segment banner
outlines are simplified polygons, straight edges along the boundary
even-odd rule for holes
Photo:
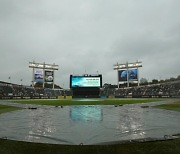
[[[137,69],[129,69],[128,72],[128,80],[131,81],[137,81],[138,80],[137,75]],[[119,80],[120,82],[127,81],[127,70],[120,70],[119,72],[118,70],[118,74]]]
[[[44,77],[43,69],[35,69],[34,72],[34,82],[41,82],[42,84],[43,80],[43,75]]]
[[[138,80],[137,75],[137,69],[130,69],[128,73],[129,80],[133,80],[136,81]]]
[[[125,81],[127,81],[127,70],[120,70],[119,72],[118,70],[118,74],[119,80],[120,82]]]
[[[54,76],[53,71],[45,71],[45,82],[49,82],[50,83],[51,82],[52,83],[54,79],[54,78],[53,74]]]

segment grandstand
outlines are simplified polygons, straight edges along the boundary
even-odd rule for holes
[[[58,98],[58,96],[65,96],[63,97],[69,96],[73,96],[73,94],[77,96],[83,96],[83,97],[88,95],[91,97],[95,96],[96,97],[104,97],[109,98],[107,97],[122,98],[126,98],[130,97],[135,98],[146,98],[160,97],[158,98],[165,97],[180,97],[180,79],[177,80],[168,82],[153,84],[140,86],[119,88],[109,87],[107,87],[103,86],[97,90],[97,88],[81,88],[77,87],[72,90],[73,89],[62,89],[42,88],[21,85],[0,81],[0,99],[25,98],[47,98],[51,99]]]
[[[10,83],[6,82],[0,81],[0,98],[3,99],[20,98],[56,98],[60,95],[64,95],[64,90],[62,89],[57,89],[41,88],[29,86],[27,86],[15,84]]]
[[[103,88],[101,91],[101,95],[103,95],[107,97],[112,96],[116,97],[117,98],[124,98],[128,97],[137,98],[144,98],[149,97],[147,98],[160,97],[158,98],[165,97],[180,97],[180,80],[177,80],[177,81],[161,83],[150,85],[146,85],[133,87],[115,88]]]

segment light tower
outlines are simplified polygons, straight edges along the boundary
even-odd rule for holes
[[[125,82],[123,83],[127,82],[127,87],[129,87],[129,82],[131,81],[130,77],[129,70],[134,69],[137,71],[137,76],[135,77],[138,77],[133,80],[134,81],[136,80],[138,83],[138,87],[139,85],[139,67],[142,67],[142,62],[136,61],[137,62],[130,63],[126,62],[125,64],[120,64],[118,63],[113,65],[113,69],[116,70],[117,70],[117,80],[118,90],[119,88],[119,82]],[[126,79],[125,81],[121,81],[120,78],[120,74],[118,73],[122,70],[124,70],[126,73]]]
[[[42,77],[43,84],[43,88],[44,88],[44,84],[47,82],[53,83],[53,90],[54,88],[54,82],[55,84],[54,80],[55,82],[54,78],[55,74],[55,70],[59,70],[58,69],[59,66],[54,64],[46,64],[45,62],[43,63],[36,63],[34,60],[33,62],[29,62],[29,68],[32,68],[33,69],[32,74],[32,86],[34,86],[35,76],[35,68],[42,70],[42,73],[40,74]],[[51,74],[51,78],[50,76]]]

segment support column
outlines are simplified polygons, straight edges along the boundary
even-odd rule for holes
[[[45,61],[43,64],[43,89],[45,86]]]
[[[128,61],[126,64],[127,77],[127,87],[129,87],[129,72],[128,65]]]
[[[119,70],[117,68],[117,84],[119,90]]]
[[[55,72],[53,68],[53,89],[54,89],[54,85],[55,81],[54,82],[55,77],[54,76],[55,76]]]
[[[140,85],[139,80],[139,70],[137,66],[137,74],[138,86]]]
[[[34,67],[32,70],[32,87],[34,87]]]

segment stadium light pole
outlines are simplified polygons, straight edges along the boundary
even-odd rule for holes
[[[53,90],[54,88],[55,81],[54,80],[55,80],[54,75],[55,77],[55,71],[53,70]]]
[[[117,84],[119,90],[119,71],[117,69]]]
[[[33,69],[32,78],[32,82],[33,80],[32,85],[34,88],[35,75],[34,70],[35,68],[40,69],[44,70],[43,71],[43,75],[42,73],[43,77],[43,87],[44,89],[44,85],[46,81],[45,76],[45,71],[48,70],[52,72],[53,72],[53,75],[50,77],[53,78],[53,81],[50,82],[53,83],[53,88],[54,90],[54,71],[60,69],[58,67],[60,66],[53,64],[46,64],[45,62],[43,63],[35,63],[35,61],[32,62],[29,62],[29,68],[32,68]]]
[[[32,66],[33,71],[32,69],[32,87],[34,87],[34,79],[35,77],[34,72],[35,68],[33,67]],[[35,61],[32,62],[35,63]]]
[[[21,83],[22,86],[23,84],[23,79],[20,79]]]
[[[139,68],[137,66],[137,74],[138,86],[140,85],[139,82]]]
[[[117,61],[117,64],[113,65],[114,66],[114,70],[117,70],[117,84],[119,90],[119,71],[118,67],[119,65]]]
[[[43,64],[43,90],[45,86],[45,61]]]
[[[126,77],[127,83],[127,87],[129,87],[129,74],[128,61],[126,64],[126,68],[127,76],[126,75],[127,79]]]
[[[9,78],[9,83],[11,83],[11,77],[9,75],[8,80]]]

